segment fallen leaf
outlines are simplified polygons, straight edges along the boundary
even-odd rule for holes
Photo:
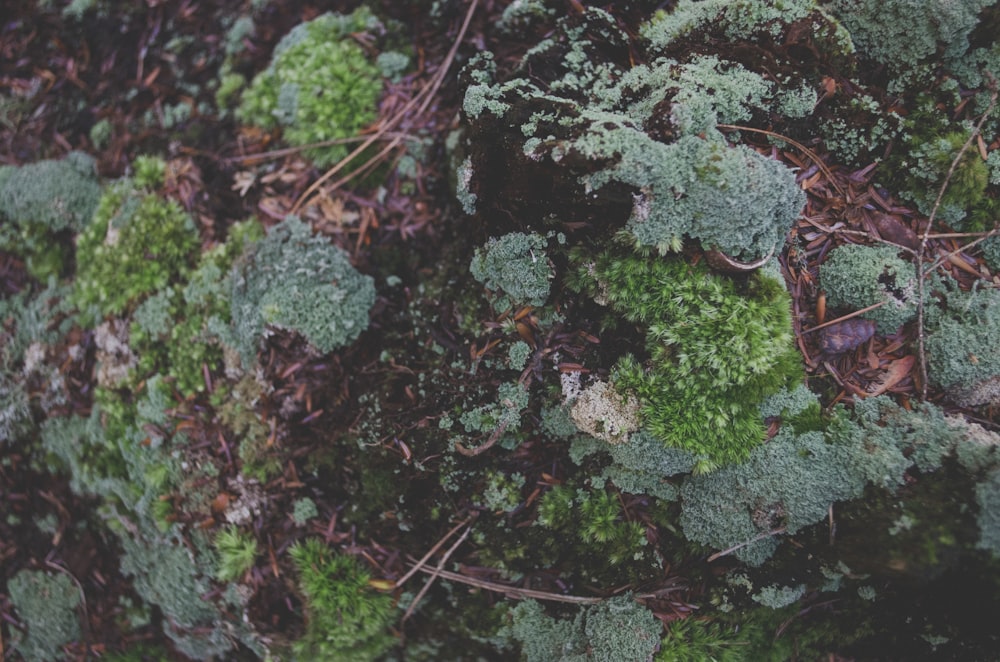
[[[911,354],[898,360],[891,362],[889,366],[878,379],[869,384],[866,390],[866,397],[873,397],[884,393],[907,377],[910,373],[915,362],[915,357]]]

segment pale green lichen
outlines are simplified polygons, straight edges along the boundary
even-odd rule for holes
[[[326,353],[352,342],[368,325],[368,314],[375,300],[374,280],[356,270],[345,253],[321,236],[313,236],[310,227],[295,217],[289,217],[280,224],[271,228],[266,237],[254,246],[238,265],[239,271],[233,280],[231,307],[233,343],[240,353],[245,367],[253,366],[260,342],[268,329],[280,329],[300,333],[319,353]]]
[[[820,284],[826,293],[828,306],[857,310],[877,304],[882,306],[864,314],[864,318],[874,321],[879,333],[885,334],[894,333],[902,324],[916,317],[916,290],[914,268],[899,257],[895,248],[883,245],[869,246],[846,244],[831,251],[820,269]]]
[[[909,0],[833,0],[828,9],[846,26],[859,52],[872,59],[889,67],[895,73],[901,73],[935,57],[940,57],[946,62],[959,58],[969,49],[969,36],[978,24],[980,11],[994,0],[965,0],[961,2],[934,0],[926,2]]]
[[[96,174],[96,163],[92,157],[81,152],[72,152],[63,159],[41,161],[21,166],[0,166],[0,250],[22,255],[30,272],[41,280],[63,274],[72,253],[69,235],[80,231],[90,222],[100,197],[100,189]]]
[[[770,585],[762,588],[751,596],[754,601],[766,607],[773,609],[780,609],[796,602],[806,593],[806,584],[800,584],[795,586],[782,586]]]
[[[932,383],[945,389],[952,399],[966,406],[976,406],[1000,400],[1000,292],[993,289],[980,289],[970,293],[956,292],[949,294],[940,306],[928,306],[929,328],[926,346],[928,358],[928,375]]]
[[[546,255],[547,242],[543,236],[534,233],[530,234],[515,232],[496,238],[491,238],[483,248],[477,249],[470,265],[470,274],[490,290],[504,294],[510,305],[525,304],[538,307],[544,304],[548,296],[553,272]]]
[[[779,247],[806,200],[790,170],[744,146],[731,147],[715,126],[721,118],[740,122],[755,112],[779,112],[797,118],[809,113],[816,97],[808,85],[779,86],[737,63],[723,61],[713,56],[696,56],[687,64],[666,58],[631,68],[606,53],[625,48],[628,41],[607,13],[591,8],[576,22],[562,21],[553,36],[528,51],[513,79],[496,83],[494,67],[489,59],[474,60],[467,71],[466,114],[475,125],[492,126],[497,120],[517,123],[524,138],[524,158],[566,171],[562,176],[578,180],[582,195],[596,197],[604,187],[633,190],[633,210],[627,226],[637,245],[654,247],[662,251],[678,250],[685,237],[699,240],[706,248],[717,248],[736,257],[758,258]],[[535,68],[546,71],[544,78],[536,75]],[[476,187],[466,182],[465,191]]]
[[[67,574],[51,574],[39,571],[23,570],[9,579],[7,591],[18,616],[26,627],[27,633],[22,638],[16,631],[12,648],[28,662],[46,662],[63,658],[61,652],[62,646],[81,639],[80,617],[76,611],[81,603],[81,591]]]
[[[852,418],[838,411],[825,432],[796,433],[786,426],[765,445],[754,450],[747,462],[723,468],[711,474],[686,478],[681,491],[683,508],[680,521],[686,538],[721,550],[743,544],[734,555],[751,565],[761,565],[777,548],[782,534],[793,534],[825,517],[832,503],[860,497],[868,485],[892,490],[903,484],[905,472],[914,466],[926,473],[940,468],[945,458],[969,445],[981,447],[976,431],[947,421],[940,409],[928,403],[909,412],[881,396],[857,402]],[[990,453],[975,453],[978,462],[991,462],[996,456]]]
[[[638,604],[627,594],[578,610],[573,617],[555,618],[547,615],[541,606],[533,600],[525,600],[510,610],[507,625],[497,634],[500,639],[519,645],[525,662],[647,662],[658,648],[662,627],[649,610]]]

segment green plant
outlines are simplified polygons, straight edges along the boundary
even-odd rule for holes
[[[242,532],[233,526],[219,530],[216,534],[213,544],[218,554],[216,577],[221,581],[225,582],[238,580],[253,566],[258,550],[257,540],[247,533]]]
[[[593,260],[582,258],[578,283],[626,319],[645,327],[650,357],[647,367],[627,356],[620,360],[612,376],[613,384],[636,394],[641,402],[645,428],[664,443],[700,456],[698,471],[741,460],[765,437],[759,406],[763,399],[801,378],[801,362],[793,346],[788,294],[779,282],[761,273],[754,274],[745,285],[712,273],[702,266],[691,266],[682,261],[605,255]]]
[[[77,242],[78,275],[75,284],[74,299],[92,325],[103,315],[119,315],[148,295],[182,281],[187,276],[199,246],[199,238],[193,222],[176,201],[162,198],[152,191],[157,169],[162,175],[163,163],[157,159],[136,162],[136,176],[134,180],[124,179],[111,186],[102,196],[92,223],[79,236]]]
[[[362,7],[347,15],[327,13],[296,27],[278,43],[267,69],[257,76],[243,95],[237,115],[243,121],[268,129],[281,126],[285,138],[291,145],[306,145],[317,142],[356,136],[377,118],[377,102],[383,88],[380,69],[350,35],[357,33],[378,34],[382,24],[367,8]],[[308,148],[305,153],[321,167],[329,166],[342,158],[349,150],[343,145]]]
[[[231,298],[232,336],[231,341],[242,357],[244,368],[254,365],[261,340],[270,327],[299,333],[319,352],[326,353],[351,342],[368,326],[368,313],[375,300],[374,280],[369,276],[360,274],[351,264],[348,255],[321,236],[312,236],[310,226],[291,216],[271,229],[265,238],[250,248],[237,267],[239,271],[234,277]]]
[[[471,275],[490,290],[504,293],[510,305],[525,304],[538,307],[544,304],[548,296],[553,272],[546,255],[546,241],[544,237],[536,233],[529,234],[514,232],[498,238],[491,238],[484,247],[476,249],[470,268]]]
[[[30,272],[40,280],[63,274],[72,255],[71,235],[83,229],[92,218],[100,196],[100,189],[96,174],[96,164],[92,157],[81,152],[72,152],[63,159],[42,161],[17,167],[0,165],[0,249],[23,256]]]
[[[310,538],[291,547],[289,553],[299,574],[299,588],[306,601],[307,623],[306,633],[293,647],[299,659],[321,659],[365,662],[376,659],[392,646],[394,639],[387,629],[393,617],[392,599],[387,595],[378,593],[369,585],[370,576],[353,557],[336,553],[317,539]]]
[[[63,645],[81,639],[80,620],[76,610],[81,601],[81,591],[67,574],[51,574],[39,571],[22,570],[9,580],[7,590],[13,605],[27,630],[27,634],[22,638],[15,634],[14,649],[28,662],[46,662],[60,658]]]
[[[898,257],[898,252],[893,247],[884,245],[868,246],[845,244],[832,250],[820,268],[820,283],[826,293],[828,305],[856,310],[881,303],[882,306],[864,314],[864,318],[874,321],[878,332],[884,334],[894,333],[898,327],[916,316],[916,290],[913,267]]]

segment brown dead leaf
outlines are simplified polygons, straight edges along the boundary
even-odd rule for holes
[[[891,215],[876,214],[874,221],[875,228],[881,238],[899,245],[915,250],[919,247],[920,241],[916,233],[909,227],[903,223],[901,219]]]
[[[884,371],[880,377],[869,384],[866,390],[866,397],[873,397],[884,393],[907,377],[910,373],[915,363],[915,357],[911,354],[898,360],[891,362],[888,368]]]

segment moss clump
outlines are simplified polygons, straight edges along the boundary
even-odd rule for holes
[[[80,590],[67,575],[24,570],[13,577],[8,583],[7,591],[18,615],[27,628],[27,635],[23,638],[14,638],[14,649],[28,662],[46,662],[62,658],[61,649],[65,644],[81,639],[80,620],[76,610],[81,601]]]
[[[186,282],[159,291],[141,303],[133,313],[128,342],[139,359],[135,372],[138,379],[160,372],[174,379],[174,387],[186,396],[205,391],[204,369],[214,370],[223,363],[223,349],[218,337],[230,322],[231,267],[235,261],[252,242],[264,237],[263,227],[255,220],[232,225],[226,242],[202,254],[199,263]]]
[[[546,256],[546,240],[542,235],[514,232],[499,238],[491,238],[484,247],[477,249],[470,266],[471,275],[490,290],[503,293],[511,305],[525,304],[538,307],[544,304],[549,294],[550,283],[553,273]]]
[[[864,314],[864,318],[874,321],[880,334],[894,333],[900,325],[916,317],[915,287],[913,266],[898,257],[896,249],[885,245],[869,246],[846,244],[831,250],[826,261],[820,266],[820,282],[827,295],[828,305],[856,310],[881,303],[885,305]]]
[[[919,129],[920,122],[915,119],[908,122],[912,133],[903,145],[904,155],[897,166],[897,172],[905,173],[900,184],[902,194],[913,201],[921,212],[930,215],[941,188],[954,160],[969,136],[968,131],[960,129],[938,134]],[[960,229],[977,231],[983,229],[975,220],[982,215],[969,213],[984,204],[989,204],[986,193],[989,182],[989,169],[974,148],[966,151],[949,180],[936,217]],[[991,213],[990,221],[994,220]]]
[[[911,0],[834,0],[828,8],[846,26],[856,47],[866,56],[889,67],[893,74],[900,74],[922,63],[929,63],[938,55],[946,62],[960,58],[969,48],[969,36],[979,23],[979,13],[994,0],[969,0],[962,2],[915,2]]]
[[[154,191],[162,182],[163,162],[156,159],[145,159],[137,162],[135,178],[122,180],[111,186],[102,196],[92,223],[81,233],[77,241],[78,274],[75,283],[74,299],[90,323],[96,323],[103,315],[120,315],[148,295],[184,280],[189,272],[199,247],[199,237],[193,222],[176,201],[163,198]]]
[[[659,439],[644,431],[632,435],[625,443],[609,444],[582,435],[573,441],[570,450],[570,458],[579,465],[585,457],[605,454],[611,457],[611,463],[591,479],[591,485],[602,486],[608,479],[622,491],[633,494],[643,494],[669,501],[676,499],[679,493],[675,485],[667,481],[669,477],[691,472],[697,464],[697,457],[685,450],[667,447]]]
[[[328,13],[296,27],[278,43],[267,69],[257,76],[243,96],[236,115],[243,121],[268,129],[282,127],[284,139],[294,146],[356,136],[377,118],[377,102],[383,86],[380,68],[352,37],[353,33],[377,34],[385,28],[367,8],[362,7],[347,15]],[[348,148],[342,144],[308,149],[305,153],[321,167],[329,166],[347,154]]]
[[[814,100],[812,91],[803,87],[785,89],[736,64],[710,56],[692,58],[689,63],[662,57],[647,65],[630,67],[626,37],[607,13],[592,8],[577,17],[561,21],[552,36],[528,52],[513,78],[497,82],[491,58],[479,57],[464,72],[469,82],[462,108],[470,122],[469,159],[461,166],[459,194],[487,214],[495,206],[510,214],[545,218],[586,205],[580,216],[609,215],[611,230],[629,201],[633,210],[625,228],[639,247],[654,247],[663,252],[679,249],[685,237],[740,258],[761,258],[780,245],[806,200],[790,170],[745,146],[731,146],[715,127],[721,117],[735,121],[774,110],[798,117],[808,113]],[[502,146],[500,151],[483,149],[483,144]]]
[[[293,647],[298,659],[334,659],[346,662],[367,662],[376,659],[394,644],[394,639],[387,629],[393,617],[392,601],[390,596],[375,592],[369,584],[370,576],[353,557],[336,553],[316,539],[312,538],[294,545],[289,552],[299,574],[299,588],[306,600],[307,632]]]
[[[645,326],[650,358],[645,366],[628,357],[619,362],[612,380],[620,388],[632,391],[640,398],[646,429],[669,446],[689,451],[700,457],[700,470],[746,458],[752,448],[765,438],[759,406],[762,399],[801,378],[801,361],[793,345],[789,297],[780,283],[758,272],[745,284],[711,273],[701,266],[691,266],[682,261],[606,255],[594,261],[584,261],[579,278],[591,294],[607,301],[625,320]]]
[[[248,533],[242,532],[233,525],[217,532],[213,545],[218,555],[218,562],[216,575],[219,580],[225,582],[238,580],[253,566],[258,550],[257,540]]]
[[[533,600],[526,600],[511,609],[508,616],[509,624],[502,628],[498,635],[501,639],[520,646],[522,655],[526,662],[647,662],[659,646],[662,626],[648,610],[628,596],[619,596],[579,610],[572,618],[554,618],[546,614],[540,604]]]
[[[245,367],[253,366],[261,339],[270,327],[299,333],[319,352],[326,353],[351,342],[368,326],[368,313],[375,300],[374,280],[356,271],[345,253],[322,237],[312,235],[310,227],[295,217],[290,217],[271,229],[265,238],[250,249],[238,266],[239,272],[233,279],[231,306],[233,344],[240,353]]]
[[[41,280],[60,275],[65,271],[72,253],[69,236],[84,229],[92,217],[100,196],[100,189],[96,174],[96,163],[90,156],[80,152],[72,152],[63,160],[48,160],[22,166],[0,166],[0,250],[22,255],[31,274]]]
[[[938,408],[928,404],[908,412],[882,396],[856,403],[852,417],[838,409],[824,432],[796,433],[792,427],[784,427],[767,444],[754,449],[747,461],[712,473],[686,479],[681,490],[683,508],[680,523],[688,539],[720,550],[747,543],[734,554],[750,565],[760,565],[776,550],[782,534],[791,535],[826,517],[831,504],[860,497],[868,485],[891,490],[903,484],[905,473],[914,467],[925,473],[940,469],[946,457],[957,452],[960,458],[965,456],[971,468],[994,461],[989,454],[980,452],[982,432],[946,418]]]
[[[976,499],[979,510],[977,517],[980,530],[980,537],[978,546],[989,551],[996,557],[1000,558],[1000,469],[994,469],[976,488]]]
[[[1000,292],[991,288],[968,293],[956,292],[946,296],[940,306],[928,306],[929,331],[926,346],[928,357],[928,376],[933,384],[946,390],[950,398],[964,406],[975,406],[1000,401]]]

